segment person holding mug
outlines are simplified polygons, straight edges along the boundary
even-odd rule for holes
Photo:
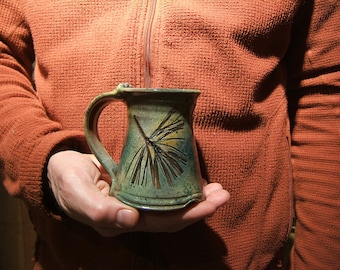
[[[35,269],[177,269],[282,269],[285,265],[284,246],[296,218],[296,230],[292,266],[296,269],[339,269],[340,245],[339,199],[340,183],[339,159],[340,65],[339,25],[340,9],[338,2],[321,0],[307,1],[205,1],[201,0],[103,1],[84,0],[64,1],[0,0],[0,179],[10,195],[18,197],[27,204],[36,232]],[[113,174],[92,153],[84,132],[84,119],[88,106],[95,97],[110,91],[125,81],[135,88],[152,89],[193,89],[201,91],[192,118],[192,126],[200,173],[201,198],[182,208],[163,211],[139,209],[120,201],[111,190]],[[96,128],[101,143],[112,160],[119,162],[127,133],[127,108],[114,102],[101,111]]]

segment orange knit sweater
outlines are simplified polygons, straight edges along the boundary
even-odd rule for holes
[[[338,1],[315,0],[306,2],[290,0],[275,1],[185,0],[122,1],[62,0],[58,1],[0,0],[0,157],[1,179],[10,194],[22,198],[29,207],[38,237],[36,256],[36,269],[174,269],[264,269],[272,260],[283,244],[291,228],[294,200],[297,219],[295,267],[299,269],[339,269],[340,245],[340,168],[339,164],[340,142],[340,115],[339,32],[340,10]],[[135,87],[191,88],[201,90],[194,116],[194,130],[200,151],[203,176],[209,181],[221,183],[231,193],[231,200],[212,217],[173,234],[131,233],[112,238],[103,238],[91,229],[68,218],[58,216],[44,193],[44,166],[51,149],[60,142],[82,152],[88,151],[82,128],[84,112],[91,99],[102,92],[110,91],[120,82],[128,82]],[[126,118],[124,109],[110,106],[101,117],[100,131],[102,142],[117,161],[123,144]]]

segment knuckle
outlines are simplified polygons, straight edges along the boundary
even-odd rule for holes
[[[97,204],[97,205],[91,208],[88,213],[90,219],[95,223],[100,223],[104,222],[107,218],[107,212],[105,211],[105,207],[101,204]]]

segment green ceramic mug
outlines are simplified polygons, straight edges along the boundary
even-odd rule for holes
[[[194,201],[202,200],[202,182],[195,140],[193,135],[192,122],[192,114],[199,94],[199,90],[172,89],[133,88],[127,84],[120,84],[114,91],[104,93],[96,97],[89,105],[86,112],[84,128],[87,141],[91,150],[112,178],[112,183],[110,194],[125,203],[139,209],[156,210],[173,210],[182,208]],[[101,142],[98,135],[97,124],[100,114],[106,106],[115,101],[121,101],[126,103],[128,112],[128,129],[124,147],[118,164],[114,161]]]

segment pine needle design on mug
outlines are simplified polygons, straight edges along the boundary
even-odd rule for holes
[[[154,130],[150,136],[146,135],[136,115],[134,115],[134,119],[137,125],[139,131],[144,141],[143,145],[138,149],[129,166],[128,171],[132,170],[131,175],[131,183],[137,185],[147,185],[148,175],[151,175],[152,185],[159,189],[162,187],[160,173],[161,173],[165,176],[166,182],[169,186],[173,186],[175,177],[176,178],[184,172],[182,166],[185,166],[187,162],[185,154],[176,147],[184,138],[175,136],[177,133],[184,128],[184,122],[180,114],[176,113],[174,109],[171,109],[161,122],[158,127]]]

